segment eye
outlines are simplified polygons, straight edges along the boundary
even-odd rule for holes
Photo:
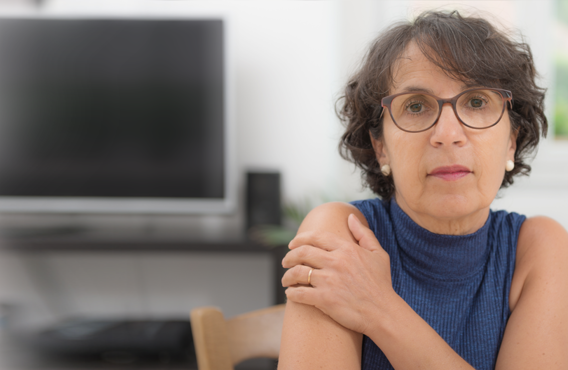
[[[465,108],[476,110],[481,110],[487,108],[493,104],[492,96],[487,93],[483,91],[474,91],[469,94],[463,97],[463,101],[465,105]]]
[[[407,108],[413,113],[419,113],[422,109],[423,107],[421,103],[413,103]]]
[[[479,108],[483,107],[484,103],[484,102],[482,99],[478,98],[472,98],[470,101],[470,106],[473,108]]]
[[[430,112],[435,111],[436,101],[431,97],[427,95],[412,93],[398,95],[392,102],[392,107],[395,114],[395,119],[406,115],[408,118],[421,116]]]
[[[428,110],[428,104],[423,100],[425,99],[413,99],[411,100],[406,102],[404,106],[404,109],[410,114],[418,114],[423,113]]]

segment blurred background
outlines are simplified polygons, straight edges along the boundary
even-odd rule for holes
[[[281,199],[283,213],[274,221],[290,233],[307,209],[327,200],[350,201],[374,196],[361,186],[359,171],[340,157],[336,148],[343,129],[333,110],[347,79],[359,63],[368,45],[381,30],[397,21],[411,19],[425,9],[454,9],[487,17],[500,28],[510,31],[530,44],[540,76],[540,85],[548,89],[546,111],[550,124],[548,138],[541,143],[530,178],[519,179],[512,188],[502,191],[492,207],[530,215],[548,215],[568,227],[568,18],[568,2],[561,0],[463,1],[340,0],[320,1],[243,0],[187,1],[66,0],[0,1],[0,26],[13,19],[177,21],[203,19],[223,20],[223,47],[225,142],[217,144],[224,154],[224,195],[221,203],[187,212],[179,208],[152,210],[154,203],[122,212],[111,207],[92,211],[93,205],[65,210],[23,208],[6,208],[0,215],[0,331],[35,333],[68,320],[186,320],[192,307],[214,305],[230,316],[278,303],[282,298],[278,291],[279,255],[275,247],[290,237],[287,233],[260,246],[246,235],[250,220],[247,192],[251,179],[246,173],[266,174],[276,185],[266,199]],[[40,363],[31,361],[25,366],[41,368]],[[10,57],[0,53],[0,66]],[[3,197],[4,205],[13,198]]]

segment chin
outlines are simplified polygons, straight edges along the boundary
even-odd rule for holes
[[[429,201],[427,206],[430,213],[444,219],[457,219],[471,214],[480,209],[479,203],[469,197],[462,194],[450,194],[446,193],[435,196]]]

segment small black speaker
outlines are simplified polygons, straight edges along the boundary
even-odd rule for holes
[[[246,228],[247,232],[251,227],[262,225],[281,225],[282,221],[281,215],[280,172],[247,172],[246,221]]]

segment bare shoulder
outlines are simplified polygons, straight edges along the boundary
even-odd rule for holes
[[[529,271],[533,268],[537,268],[542,264],[548,264],[553,262],[558,258],[568,257],[568,234],[564,228],[557,222],[550,218],[542,216],[538,216],[529,218],[524,222],[520,229],[517,247],[517,255],[516,259],[517,265],[517,269]]]
[[[520,230],[517,248],[517,269],[526,272],[528,279],[531,272],[536,273],[544,273],[554,268],[564,268],[568,262],[568,232],[557,222],[550,218],[542,216],[528,218],[523,224]]]
[[[517,250],[517,259],[518,267],[526,270],[529,274],[526,278],[530,278],[530,273],[551,273],[556,269],[560,269],[568,271],[565,267],[568,262],[568,232],[557,222],[550,218],[542,216],[528,218],[522,225],[519,235],[519,240]]]
[[[354,214],[366,226],[368,226],[367,220],[357,207],[353,206],[352,204],[341,202],[330,202],[318,206],[311,211],[304,220],[298,232],[312,232],[321,231],[337,233],[337,234],[350,233],[347,224],[347,218],[350,214]]]
[[[534,242],[543,241],[550,243],[551,241],[556,248],[558,243],[562,243],[568,241],[568,234],[562,225],[561,225],[556,221],[548,217],[542,216],[536,216],[525,219],[526,220],[521,227],[519,237],[519,244],[527,244],[534,245]],[[519,245],[522,247],[531,247],[528,245]]]

